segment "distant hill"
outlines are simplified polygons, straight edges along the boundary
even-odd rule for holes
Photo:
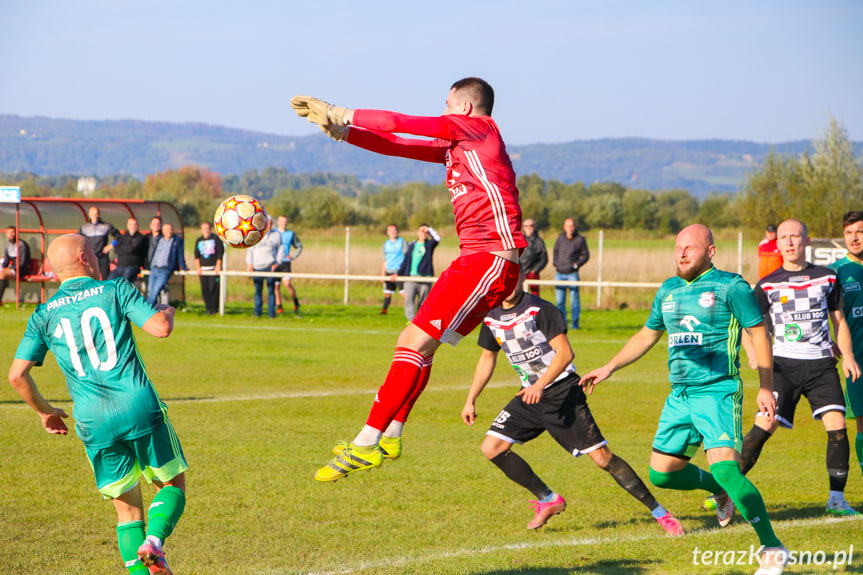
[[[442,182],[443,170],[437,165],[371,154],[348,145],[338,144],[321,135],[290,137],[196,123],[166,123],[129,120],[111,121],[79,121],[0,114],[0,172],[26,171],[45,176],[66,174],[104,176],[118,174],[144,175],[195,163],[224,175],[277,166],[296,173],[327,172],[356,175],[359,179],[382,184],[413,181]],[[616,181],[628,187],[652,190],[682,188],[701,198],[712,191],[727,192],[738,190],[748,171],[759,163],[772,147],[779,153],[801,153],[811,146],[807,140],[772,144],[720,140],[674,141],[629,138],[573,141],[559,144],[538,144],[508,147],[518,175],[536,173],[544,179],[571,182]]]

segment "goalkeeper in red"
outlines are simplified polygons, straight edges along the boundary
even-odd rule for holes
[[[411,116],[388,111],[342,108],[308,96],[295,96],[290,103],[298,115],[317,124],[332,138],[378,153],[444,164],[460,245],[460,255],[440,276],[414,319],[400,334],[389,372],[375,399],[365,426],[350,444],[336,444],[334,459],[315,474],[318,481],[332,481],[358,470],[379,467],[384,459],[397,459],[402,453],[402,428],[414,404],[427,384],[435,351],[443,343],[454,345],[478,326],[489,311],[499,305],[514,290],[519,274],[518,253],[527,245],[521,233],[522,214],[519,206],[515,174],[497,125],[491,117],[495,94],[488,83],[478,78],[465,78],[453,84],[447,97],[444,115],[435,117]],[[395,133],[426,137],[431,139],[404,138]]]

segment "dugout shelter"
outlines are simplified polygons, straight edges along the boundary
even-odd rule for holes
[[[21,270],[16,274],[15,301],[43,303],[57,291],[59,284],[45,255],[49,244],[57,236],[70,233],[77,233],[81,226],[89,221],[88,211],[91,206],[98,207],[103,221],[111,223],[121,232],[126,233],[127,220],[131,217],[138,219],[140,232],[149,236],[149,223],[153,217],[160,216],[163,222],[172,224],[176,234],[184,237],[183,223],[179,211],[169,202],[128,199],[22,197],[19,203],[0,203],[0,226],[5,230],[12,225],[16,227],[19,238],[27,243],[30,249],[31,262],[28,270]],[[171,301],[185,300],[184,276],[173,275],[168,286]],[[140,277],[135,286],[143,290],[147,282]],[[112,270],[114,257],[111,253]]]

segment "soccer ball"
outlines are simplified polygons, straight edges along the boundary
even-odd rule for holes
[[[215,212],[214,221],[215,230],[218,236],[231,247],[240,248],[248,248],[260,242],[266,232],[268,220],[268,216],[262,205],[255,198],[245,195],[235,195],[222,202]]]

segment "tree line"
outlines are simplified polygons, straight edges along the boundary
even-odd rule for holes
[[[655,191],[628,187],[615,182],[566,183],[532,174],[517,178],[523,215],[535,219],[538,230],[560,230],[564,219],[574,217],[582,231],[593,228],[655,231],[662,234],[675,233],[692,222],[704,223],[714,229],[746,227],[757,230],[792,216],[806,221],[813,236],[838,236],[844,211],[863,208],[863,162],[855,150],[847,131],[833,118],[821,138],[813,141],[813,151],[799,155],[770,152],[763,164],[752,169],[736,194],[712,194],[700,200],[685,189]],[[223,197],[241,192],[261,199],[272,215],[286,215],[294,227],[318,228],[349,225],[379,228],[391,223],[410,228],[426,223],[440,228],[454,223],[449,193],[443,184],[409,183],[383,186],[360,181],[356,176],[325,173],[295,174],[276,167],[223,176],[203,167],[189,166],[145,176],[142,180],[129,175],[104,176],[89,197],[158,200],[176,204],[187,226],[210,218]],[[42,176],[26,173],[0,174],[0,184],[21,186],[23,196],[79,197],[76,176]]]

